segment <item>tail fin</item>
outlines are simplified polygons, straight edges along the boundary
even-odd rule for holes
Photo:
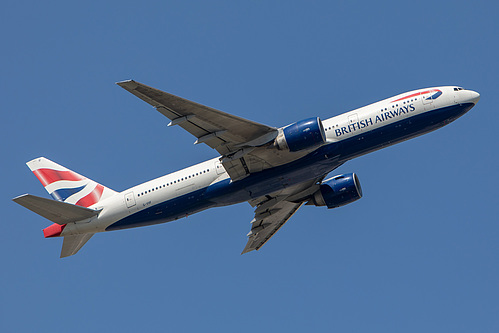
[[[112,190],[62,166],[43,157],[40,157],[26,163],[30,169],[40,181],[50,195],[56,200],[84,207],[89,207],[117,193]]]

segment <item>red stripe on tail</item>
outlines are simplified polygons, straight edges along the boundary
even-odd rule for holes
[[[98,202],[100,199],[104,190],[103,186],[99,184],[97,184],[96,188],[91,192],[87,195],[79,200],[76,204],[77,205],[84,207],[88,207]]]
[[[44,187],[48,185],[57,181],[63,180],[72,181],[78,181],[86,179],[72,171],[61,171],[50,169],[38,169],[33,171],[36,177],[37,177]]]

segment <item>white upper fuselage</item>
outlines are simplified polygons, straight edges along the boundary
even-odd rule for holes
[[[200,191],[223,181],[227,182],[229,176],[219,161],[218,157],[152,180],[128,189],[109,198],[99,202],[90,208],[102,210],[98,217],[89,222],[69,224],[64,230],[62,236],[73,234],[102,232],[116,222],[143,211],[142,218],[146,215],[163,214],[165,209],[178,212],[160,222],[167,222],[207,208],[208,204],[197,206],[194,201],[203,200],[203,195]],[[332,144],[353,138],[391,124],[450,106],[472,103],[476,103],[479,97],[478,93],[453,86],[444,86],[410,91],[342,114],[322,121],[325,131],[328,144]],[[180,209],[176,205],[187,205],[185,210]],[[132,226],[140,226],[139,221],[132,223]],[[234,200],[240,202],[251,198],[247,198]],[[179,198],[183,198],[182,202],[174,200]],[[147,216],[148,221],[154,216]],[[192,193],[192,199],[188,196]]]
[[[362,132],[372,130],[400,120],[430,111],[457,104],[462,104],[472,102],[479,97],[478,93],[453,86],[428,88],[416,90],[397,95],[369,105],[350,111],[323,121],[324,126],[328,140],[333,141],[343,140],[350,137],[355,136]],[[440,91],[443,93],[435,99],[427,100],[425,99]],[[421,92],[427,92],[421,96]]]

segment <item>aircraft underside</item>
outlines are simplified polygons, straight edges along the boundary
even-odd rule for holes
[[[372,130],[342,141],[325,145],[308,155],[292,163],[257,173],[234,183],[227,179],[216,184],[161,203],[131,215],[109,226],[105,231],[124,229],[157,224],[173,221],[204,210],[210,208],[230,205],[239,203],[270,194],[280,189],[295,185],[327,174],[349,160],[400,142],[419,136],[437,129],[456,119],[473,107],[472,102],[438,109]]]

